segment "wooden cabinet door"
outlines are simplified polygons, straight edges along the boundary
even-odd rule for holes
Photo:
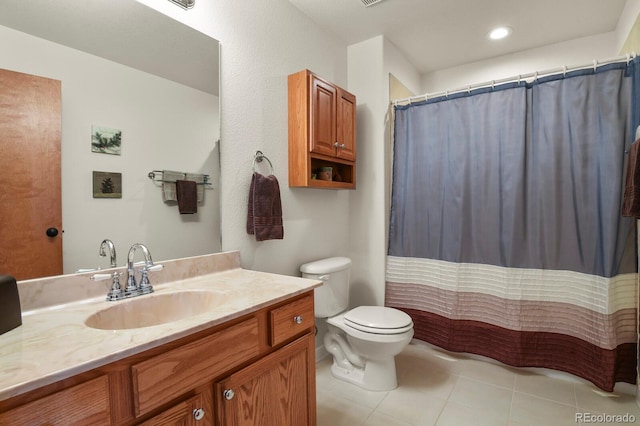
[[[336,142],[336,101],[337,92],[335,87],[312,75],[310,77],[310,115],[310,151],[314,153],[335,156],[336,149],[333,144]]]
[[[175,405],[169,409],[154,417],[140,424],[140,426],[164,426],[173,425],[196,426],[213,426],[213,412],[212,390],[209,388],[195,396]]]
[[[303,337],[223,380],[216,384],[216,414],[219,425],[232,426],[247,426],[251,425],[272,426],[293,425],[300,426],[316,424],[315,394],[314,334],[308,334]]]
[[[338,144],[336,156],[343,159],[355,161],[356,157],[356,99],[354,95],[339,89],[337,99],[337,140]]]

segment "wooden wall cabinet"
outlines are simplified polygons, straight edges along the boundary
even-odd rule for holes
[[[315,379],[315,349],[313,295],[311,291],[215,327],[99,368],[15,397],[0,403],[0,424],[59,425],[90,425],[99,424],[123,426],[138,425],[183,425],[202,426],[252,425],[275,426],[288,425],[316,425]]]
[[[347,91],[321,78],[307,69],[288,76],[289,163],[289,187],[310,187],[332,189],[355,189],[356,185],[356,97]],[[311,178],[323,167],[331,167],[334,173],[331,181]]]

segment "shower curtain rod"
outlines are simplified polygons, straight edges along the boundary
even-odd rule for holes
[[[411,103],[418,100],[422,100],[426,101],[433,98],[455,94],[483,88],[493,87],[496,85],[513,82],[530,81],[534,81],[541,77],[560,74],[561,73],[565,74],[570,71],[574,71],[593,68],[595,70],[597,67],[615,63],[626,62],[628,63],[636,57],[636,53],[632,52],[625,55],[601,61],[595,60],[592,63],[578,66],[565,66],[542,71],[536,71],[532,73],[524,74],[515,76],[481,83],[473,84],[451,90],[429,93],[391,101],[394,106],[403,103]]]

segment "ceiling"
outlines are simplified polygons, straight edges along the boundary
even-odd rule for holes
[[[104,1],[53,0],[0,0],[0,25],[39,37],[171,80],[215,95],[219,94],[219,57],[217,41],[134,0]]]
[[[349,45],[363,41],[381,34],[402,51],[406,57],[421,74],[520,51],[592,35],[614,31],[627,0],[480,0],[385,0],[366,8],[361,0],[288,0],[327,31],[335,34]],[[513,34],[509,38],[498,41],[489,41],[485,36],[492,28],[503,25],[513,27]]]

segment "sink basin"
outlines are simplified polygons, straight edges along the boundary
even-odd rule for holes
[[[142,296],[122,301],[113,302],[112,306],[94,313],[85,320],[85,325],[92,328],[107,330],[117,330],[139,328],[158,325],[191,317],[207,312],[224,303],[225,296],[216,292],[201,290],[191,290]]]

